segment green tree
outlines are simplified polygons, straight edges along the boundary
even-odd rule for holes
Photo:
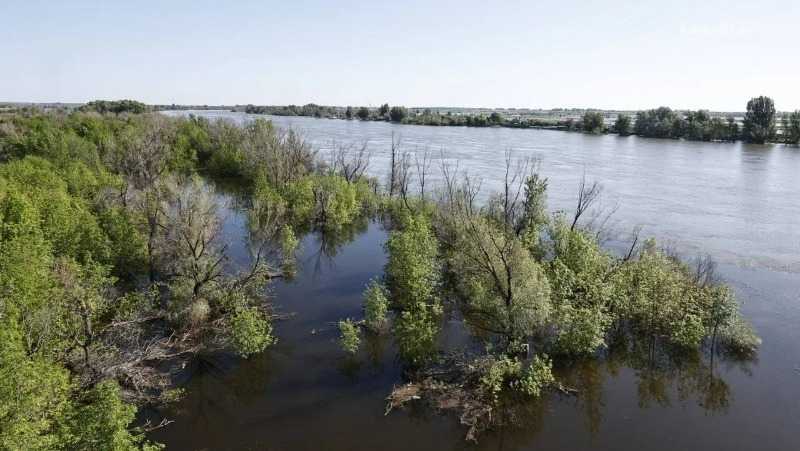
[[[389,115],[391,122],[401,122],[407,115],[407,111],[405,107],[399,106],[395,106],[390,109]]]
[[[428,304],[434,302],[436,298],[436,290],[439,278],[437,260],[437,242],[428,219],[421,215],[415,215],[406,219],[400,230],[391,233],[386,245],[389,257],[386,267],[386,274],[387,284],[391,293],[393,302],[401,308],[409,307],[418,304]]]
[[[630,135],[632,127],[630,115],[629,117],[627,114],[619,114],[613,126],[613,131],[621,136],[626,136]]]
[[[351,106],[347,106],[345,112],[345,117],[348,119],[352,119],[354,114],[353,109]]]
[[[433,352],[438,331],[437,320],[441,313],[441,307],[437,292],[439,281],[437,258],[438,251],[437,244],[428,219],[421,215],[414,215],[404,219],[400,230],[392,232],[386,245],[389,255],[389,260],[386,266],[386,278],[393,302],[400,313],[394,328],[394,333],[397,339],[400,353],[404,360],[414,366],[423,363]]]
[[[374,332],[380,332],[385,328],[387,323],[388,301],[385,287],[376,280],[371,280],[363,294],[364,301],[365,325]]]
[[[390,109],[389,103],[385,103],[379,107],[378,113],[379,117],[383,118],[384,117],[389,113]]]
[[[369,109],[363,106],[359,108],[357,112],[357,116],[362,120],[366,120],[369,118],[370,114]]]
[[[607,279],[613,268],[612,258],[602,251],[594,238],[586,232],[577,228],[570,228],[563,218],[559,218],[552,223],[549,233],[551,249],[545,252],[553,258],[546,266],[551,289],[551,298],[553,306],[552,322],[554,335],[554,346],[556,353],[569,355],[592,354],[606,344],[605,337],[613,319],[610,313],[611,305],[615,296],[615,286]]]
[[[588,111],[584,113],[582,120],[583,130],[588,133],[599,134],[605,132],[605,128],[604,117],[602,113],[598,111]]]
[[[460,291],[465,295],[466,313],[476,327],[502,336],[505,340],[504,345],[508,346],[532,335],[538,327],[543,326],[550,313],[550,289],[546,274],[519,238],[481,216],[458,218],[455,234],[457,238],[450,252],[449,266],[459,280]]]
[[[647,137],[664,138],[678,138],[682,137],[683,119],[674,111],[667,107],[660,107],[656,109],[637,112],[636,119],[634,126],[634,131],[636,135]]]
[[[785,142],[788,144],[796,145],[800,144],[800,110],[793,112],[789,114],[784,127],[784,132]]]
[[[745,140],[752,143],[762,144],[773,139],[775,135],[776,128],[775,121],[776,112],[773,100],[765,95],[751,99],[747,104],[747,110],[744,120],[743,135]]]
[[[308,223],[328,229],[337,229],[352,223],[361,213],[363,205],[359,198],[359,192],[355,184],[347,182],[343,177],[336,175],[320,175],[316,174],[290,183],[285,187],[284,197],[293,218],[300,223]]]
[[[338,323],[340,334],[339,338],[340,344],[343,350],[352,355],[356,354],[360,345],[360,330],[357,324],[350,320],[349,318]]]

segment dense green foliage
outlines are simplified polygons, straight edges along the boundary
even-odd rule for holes
[[[539,397],[544,390],[555,383],[555,379],[552,373],[552,363],[547,356],[540,357],[536,356],[526,365],[520,359],[503,356],[483,362],[486,367],[480,380],[482,388],[488,392],[495,402],[506,389],[511,389],[531,397]]]
[[[774,139],[776,132],[776,112],[773,101],[770,97],[761,96],[751,99],[747,104],[747,111],[744,119],[743,128],[743,136],[746,141],[761,144]]]
[[[795,145],[800,144],[800,111],[795,111],[791,113],[783,116],[783,141],[788,144]]]
[[[238,107],[233,110],[238,111],[243,111],[249,114],[266,114],[280,116],[300,116],[323,117],[329,117],[334,116],[338,113],[335,107],[325,106],[310,103],[302,106],[295,105],[279,106],[257,106],[250,104],[243,107]]]
[[[438,247],[428,219],[420,215],[411,215],[403,217],[397,231],[392,232],[386,245],[389,255],[389,261],[386,267],[386,278],[392,301],[399,314],[394,330],[400,349],[400,353],[411,363],[418,364],[430,357],[437,333],[437,317],[442,313],[438,294],[439,274],[437,259]]]
[[[701,353],[745,360],[751,358],[761,342],[743,319],[731,290],[714,279],[712,266],[703,261],[693,268],[657,247],[652,240],[639,247],[635,240],[626,256],[616,256],[600,248],[597,232],[581,226],[579,213],[570,221],[563,212],[550,216],[546,208],[547,181],[521,163],[515,169],[510,158],[505,188],[482,206],[475,205],[476,189],[468,177],[460,182],[446,175],[445,186],[433,207],[414,202],[397,202],[391,213],[395,229],[388,240],[387,286],[397,311],[394,333],[402,358],[413,367],[431,365],[430,374],[447,374],[446,379],[432,384],[428,378],[411,384],[435,400],[445,398],[472,424],[468,437],[493,422],[490,412],[519,395],[538,398],[546,388],[559,384],[551,368],[581,359],[602,358],[613,349],[646,348],[652,366],[663,357],[693,360]],[[436,357],[439,322],[437,312],[456,308],[470,330],[483,344],[483,351],[469,350],[465,361]],[[600,189],[582,184],[583,212]],[[402,388],[392,394],[402,399]]]
[[[376,280],[371,280],[364,292],[364,306],[365,324],[367,328],[374,332],[380,332],[386,327],[387,321],[387,316],[389,305],[386,292],[386,288]]]
[[[680,137],[680,131],[681,125],[679,116],[668,107],[661,107],[657,109],[637,112],[635,126],[635,134],[640,136],[662,138],[675,138]]]
[[[393,106],[389,113],[390,120],[393,122],[400,122],[408,115],[407,111],[404,107],[400,106]]]
[[[588,133],[598,134],[606,132],[606,130],[603,113],[596,111],[587,111],[583,116],[582,120],[583,130]]]
[[[81,106],[80,110],[86,112],[109,113],[113,113],[117,114],[124,113],[140,114],[145,112],[149,109],[146,105],[140,102],[126,99],[113,101],[99,100],[93,101]]]
[[[342,349],[349,354],[356,354],[360,345],[360,330],[356,324],[348,318],[347,320],[339,321],[338,325],[340,334],[339,339]]]
[[[632,132],[632,128],[631,119],[629,115],[623,114],[619,114],[612,128],[613,132],[621,136],[628,136]]]
[[[648,110],[637,113],[634,129],[635,134],[646,137],[683,139],[703,141],[732,141],[739,138],[738,126],[734,119],[730,117],[726,120],[716,117],[712,117],[706,110],[689,111],[684,114],[674,111],[666,107],[661,107],[654,110]]]
[[[244,127],[194,118],[171,119],[158,115],[105,115],[81,111],[66,115],[36,113],[0,116],[0,216],[0,355],[3,384],[0,388],[0,449],[135,449],[152,447],[132,425],[137,407],[122,401],[120,387],[128,399],[142,403],[157,402],[171,384],[169,372],[154,371],[153,362],[164,361],[164,369],[176,365],[200,351],[231,351],[245,357],[263,350],[275,341],[264,286],[292,260],[297,242],[290,219],[336,225],[353,221],[372,191],[344,182],[338,174],[318,171],[313,154],[296,134],[280,132],[266,121],[255,121]],[[214,191],[199,173],[215,178],[240,176],[248,189],[257,194],[274,186],[284,187],[289,199],[267,195],[253,203],[251,227],[252,241],[258,244],[258,256],[251,268],[236,275],[225,270],[227,246],[219,240],[220,216]],[[82,110],[120,113],[141,111],[136,102],[94,102]]]
[[[95,352],[105,328],[123,312],[125,302],[110,290],[116,280],[109,273],[126,274],[128,269],[115,265],[141,262],[143,244],[136,229],[137,214],[108,204],[111,190],[118,190],[123,181],[103,164],[103,159],[112,157],[107,138],[117,124],[90,116],[61,117],[15,117],[1,119],[0,148],[10,161],[0,166],[0,335],[0,449],[107,449],[120,450],[153,448],[142,439],[141,432],[127,428],[134,421],[135,408],[121,402],[117,384],[112,380],[94,377],[100,370]]]

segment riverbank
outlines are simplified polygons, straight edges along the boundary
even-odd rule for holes
[[[595,134],[616,134],[622,136],[634,135],[643,137],[715,142],[729,142],[740,141],[796,145],[800,144],[800,111],[777,113],[770,98],[762,97],[748,101],[748,112],[711,112],[707,110],[673,110],[667,107],[636,111],[609,111],[589,109],[555,110],[433,108],[407,108],[385,104],[377,108],[324,106],[315,104],[279,106],[259,106],[251,105],[231,107],[229,111],[280,116],[294,116],[367,121],[383,121],[412,125],[474,127],[498,127],[571,131]],[[768,104],[763,114],[750,111],[760,98]],[[764,130],[754,134],[750,131],[755,129]]]

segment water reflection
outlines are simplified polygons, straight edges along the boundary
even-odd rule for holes
[[[351,223],[335,228],[320,228],[307,232],[314,235],[316,247],[305,259],[305,264],[314,269],[314,275],[325,269],[333,269],[335,262],[335,258],[344,246],[356,239],[358,236],[366,232],[371,221],[370,217],[365,214],[355,218]]]

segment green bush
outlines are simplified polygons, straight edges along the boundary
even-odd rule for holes
[[[428,219],[422,216],[409,217],[402,229],[391,233],[386,245],[389,257],[386,269],[387,284],[390,290],[394,303],[402,308],[414,306],[418,304],[428,304],[436,301],[436,292],[439,277],[437,260],[438,244],[434,236]]]
[[[339,332],[339,342],[343,350],[349,354],[354,355],[357,353],[360,345],[360,330],[357,324],[349,319],[338,322]]]
[[[244,358],[262,351],[272,344],[276,341],[272,335],[272,326],[267,316],[254,307],[245,307],[238,310],[231,318],[231,324],[230,335],[234,349]]]
[[[365,323],[368,328],[374,332],[380,332],[385,328],[387,323],[388,301],[386,294],[386,290],[384,286],[376,280],[371,280],[363,294],[364,301]]]

